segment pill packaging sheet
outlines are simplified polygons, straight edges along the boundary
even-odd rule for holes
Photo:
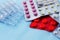
[[[43,16],[39,18],[32,21],[30,25],[30,28],[38,29],[43,30],[50,32],[52,32],[57,28],[58,22],[51,17],[52,16],[47,15],[45,16]]]
[[[0,8],[0,15],[1,13],[0,18],[0,22],[8,25],[13,25],[13,26],[17,24],[23,15],[21,9],[19,8],[19,4],[18,6],[14,1],[6,1],[8,2],[4,3],[1,5],[0,6],[1,10]]]
[[[38,8],[34,6],[37,6],[37,5],[34,5],[35,3],[33,2],[33,3],[30,3],[30,1],[23,2],[24,8],[25,10],[24,10],[25,18],[28,21],[40,17],[40,14],[38,15],[38,13],[37,14],[38,10],[36,10]],[[32,4],[30,5],[30,4]],[[32,6],[33,5],[33,6]],[[33,11],[33,12],[32,11]],[[37,15],[38,15],[38,16]]]
[[[57,27],[55,31],[53,31],[53,33],[56,37],[60,38],[60,25],[59,23],[58,28]]]
[[[56,13],[49,16],[51,16],[51,17],[59,23],[60,23],[59,16],[59,12]]]
[[[24,9],[24,13],[26,21],[34,20],[35,19],[41,16],[48,15],[52,15],[52,16],[57,14],[58,15],[60,12],[60,8],[59,10],[60,6],[58,0],[30,0],[23,2]],[[57,17],[59,16],[55,16]],[[54,18],[54,17],[53,16],[53,18]]]
[[[60,8],[60,3],[58,2],[58,0],[28,0],[28,1],[25,1],[23,2],[23,6],[24,6],[23,8],[24,8],[24,15],[25,15],[25,19],[26,21],[34,20],[34,19],[39,18],[40,16],[50,15],[53,19],[56,20],[57,22],[60,23],[60,9],[59,8]],[[56,28],[57,29],[52,32],[55,36],[57,36],[58,38],[60,38],[60,30],[59,29],[60,29],[60,27],[59,26]],[[59,24],[60,25],[60,24]],[[56,33],[55,33],[56,32]]]

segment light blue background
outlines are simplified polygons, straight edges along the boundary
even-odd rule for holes
[[[26,22],[24,19],[24,15],[22,18],[23,19],[21,19],[19,24],[16,25],[18,26],[13,27],[15,26],[8,26],[4,24],[0,23],[0,40],[60,40],[60,39],[59,39],[52,34],[48,32],[40,30],[33,29],[29,28],[29,26],[30,22]],[[22,0],[14,0],[17,4],[22,5],[21,2],[22,4]],[[0,0],[0,4],[6,2],[8,0]],[[11,1],[13,0],[9,0]],[[21,5],[21,7],[22,7],[22,6]]]

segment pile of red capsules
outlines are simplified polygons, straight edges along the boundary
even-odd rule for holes
[[[31,28],[37,29],[44,30],[51,32],[55,30],[58,24],[58,22],[53,19],[53,18],[48,15],[47,16],[43,16],[32,21],[30,25],[30,29]]]

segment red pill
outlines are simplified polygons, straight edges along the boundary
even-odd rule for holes
[[[36,28],[37,27],[37,23],[36,22],[32,22],[30,25],[31,28]]]
[[[50,25],[46,27],[46,30],[50,32],[54,31],[56,28],[56,26],[55,26]]]
[[[35,22],[39,22],[41,20],[38,18],[33,21]]]
[[[46,28],[45,25],[46,24],[40,23],[39,23],[37,28],[40,29],[44,30]]]
[[[44,23],[48,23],[48,21],[45,17],[42,21]]]
[[[55,30],[58,24],[58,22],[57,22],[49,16],[45,16],[38,18],[34,20],[31,24],[32,25],[31,28],[33,27],[37,29],[40,29],[45,30],[51,32]],[[34,15],[36,13],[35,11]],[[34,22],[34,23],[33,24],[33,22]],[[45,25],[45,23],[46,23],[46,24]]]
[[[47,16],[47,20],[50,21],[53,19],[49,16]]]
[[[51,20],[50,23],[52,25],[57,25],[57,22],[55,20]]]

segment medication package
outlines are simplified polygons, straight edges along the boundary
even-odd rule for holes
[[[19,5],[18,5],[13,1],[8,1],[0,5],[0,22],[8,25],[15,25],[20,21],[22,16],[23,16],[23,14],[21,10]]]
[[[25,18],[26,21],[31,21],[30,28],[38,29],[43,30],[50,32],[51,32],[56,36],[59,38],[60,38],[60,25],[59,27],[60,23],[60,4],[58,0],[28,0],[23,2],[23,6]]]

